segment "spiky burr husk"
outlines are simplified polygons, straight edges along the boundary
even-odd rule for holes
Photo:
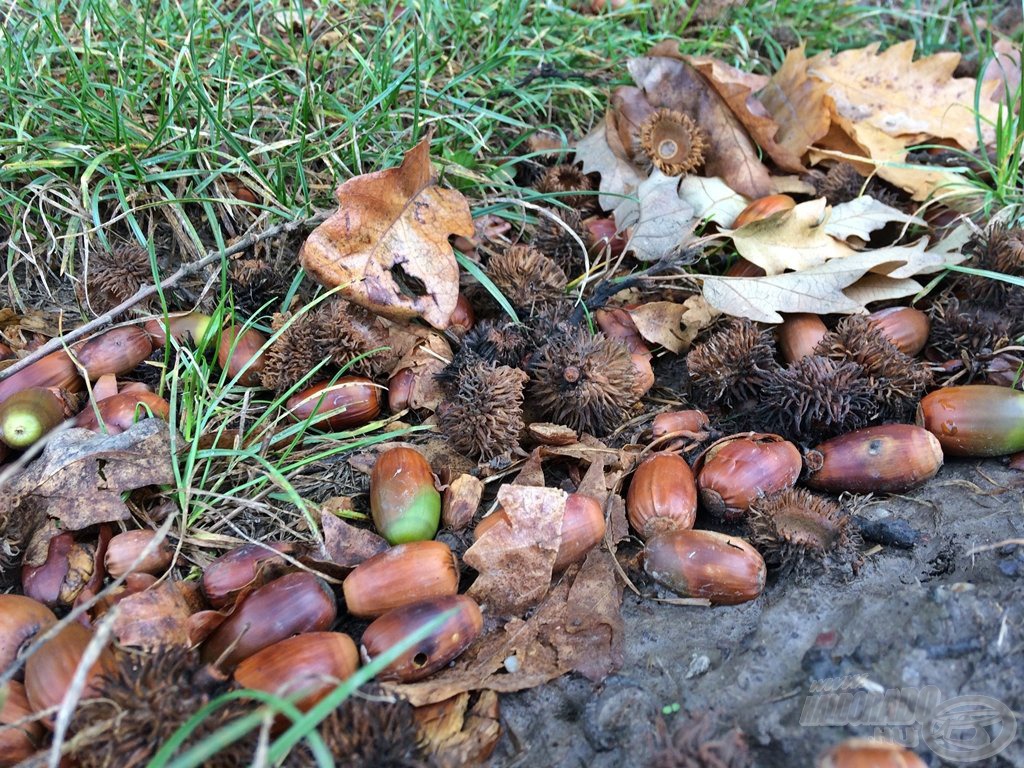
[[[558,218],[558,222],[547,216],[541,216],[531,240],[531,244],[545,255],[554,260],[567,276],[576,277],[585,266],[585,257],[583,249],[587,242],[587,236],[580,211],[559,208],[550,210]]]
[[[515,307],[529,309],[561,297],[568,282],[565,274],[553,259],[546,256],[538,249],[527,245],[512,245],[502,252],[492,256],[487,265],[487,274],[502,293]]]
[[[593,194],[566,194],[573,192],[583,192],[588,193],[594,191],[594,185],[590,177],[575,165],[567,164],[559,164],[546,170],[534,186],[536,190],[542,193],[556,195],[556,200],[568,208],[578,211],[591,212],[597,209],[597,196]]]
[[[658,721],[656,747],[647,768],[748,768],[752,763],[745,735],[738,727],[720,734],[714,717],[709,711],[692,715],[683,713],[670,730],[662,719]]]
[[[442,401],[437,410],[439,428],[456,450],[471,457],[487,460],[514,452],[524,426],[522,413],[524,387],[528,377],[522,370],[490,362],[480,361],[463,369],[450,388],[451,394]]]
[[[704,132],[689,115],[662,107],[656,111],[641,124],[639,132],[640,149],[643,157],[666,175],[677,176],[692,172],[703,164],[705,151],[708,145]]]
[[[153,276],[149,253],[136,242],[117,246],[110,250],[100,250],[94,253],[89,263],[85,278],[91,304],[98,310],[107,310],[125,301],[136,293],[142,286],[153,282]]]
[[[261,311],[266,311],[283,298],[288,288],[288,283],[277,269],[265,259],[255,258],[245,258],[232,261],[227,275],[237,309],[249,316]]]
[[[748,320],[733,320],[724,328],[716,332],[705,341],[694,346],[686,357],[692,391],[698,403],[705,407],[738,408],[758,399],[760,391],[769,374],[779,368],[775,358],[775,343],[772,334]]]

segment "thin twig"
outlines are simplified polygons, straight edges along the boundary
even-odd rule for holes
[[[0,372],[0,382],[47,355],[64,347],[68,344],[112,322],[119,315],[148,298],[174,285],[183,278],[196,273],[215,262],[241,252],[264,240],[287,234],[304,227],[319,225],[332,213],[325,210],[305,219],[280,224],[256,234],[245,236],[222,251],[211,251],[197,261],[185,264],[158,285],[145,285],[129,298],[109,311],[77,328],[51,340],[29,355]]]

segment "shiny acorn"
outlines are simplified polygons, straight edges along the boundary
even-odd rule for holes
[[[136,560],[157,537],[157,532],[150,530],[134,530],[120,533],[112,537],[107,546],[104,560],[107,573],[111,578],[118,578],[129,573],[144,573],[157,576],[162,575],[171,564],[174,554],[173,549],[164,542],[157,544],[146,556],[133,566]]]
[[[75,346],[72,350],[79,363],[85,370],[91,382],[109,373],[119,376],[131,371],[153,353],[153,340],[144,329],[137,326],[124,326],[107,331],[101,335]]]
[[[390,377],[388,384],[388,408],[393,413],[397,413],[409,407],[410,401],[417,378],[416,372],[411,368],[403,368]]]
[[[815,764],[816,768],[927,768],[927,764],[913,752],[902,745],[891,742],[860,738],[853,738],[836,745],[819,757]]]
[[[302,697],[293,703],[300,711],[306,712],[333,690],[337,684],[351,676],[359,667],[359,653],[354,642],[348,635],[338,632],[311,632],[287,638],[264,648],[241,662],[235,670],[234,679],[240,686],[285,697],[302,692]]]
[[[333,383],[325,382],[313,385],[290,397],[285,406],[291,418],[296,421],[310,420],[310,426],[337,431],[365,425],[381,413],[381,388],[365,377],[343,376]]]
[[[457,299],[456,306],[449,319],[449,324],[448,329],[455,333],[461,337],[475,326],[475,314],[472,305],[464,294],[460,292]]]
[[[805,482],[808,487],[836,494],[844,492],[863,493],[902,493],[918,487],[937,474],[943,463],[943,451],[938,439],[924,428],[906,424],[889,424],[857,430],[831,439],[817,446],[806,456],[809,475]]]
[[[693,473],[686,461],[675,454],[660,451],[646,458],[635,471],[626,498],[626,509],[629,522],[641,538],[646,540],[660,531],[692,528],[696,517],[697,491]]]
[[[652,438],[656,440],[672,434],[687,433],[683,436],[696,435],[710,432],[710,420],[702,410],[692,409],[690,410],[662,412],[653,419],[651,430]]]
[[[20,649],[30,643],[39,633],[48,629],[56,623],[56,616],[46,605],[34,599],[22,595],[12,594],[0,594],[0,670],[6,670],[14,664]]]
[[[30,446],[61,423],[65,417],[65,408],[63,399],[48,388],[29,388],[16,393],[0,403],[0,440],[8,446],[15,449],[23,449]]]
[[[774,194],[756,199],[747,205],[736,218],[731,226],[734,230],[746,225],[792,209],[797,204],[793,197],[783,194]]]
[[[131,391],[125,391],[86,406],[79,414],[74,422],[77,427],[97,431],[104,431],[111,436],[127,431],[135,422],[148,418],[154,417],[167,420],[170,414],[170,404],[164,399],[152,392],[133,388]],[[102,419],[102,430],[100,425]]]
[[[422,679],[441,669],[467,649],[482,631],[483,617],[475,601],[463,594],[429,599],[388,612],[371,623],[364,632],[361,641],[360,653],[364,663],[369,664],[375,658],[439,617],[454,609],[454,613],[445,620],[425,638],[408,649],[378,675],[379,679],[412,682]]]
[[[930,330],[930,319],[926,313],[911,307],[892,307],[874,312],[868,315],[869,322],[873,325],[900,350],[913,358],[919,354],[927,342]]]
[[[241,592],[258,588],[280,575],[281,568],[287,564],[281,554],[287,554],[294,550],[294,544],[287,542],[272,542],[264,544],[247,544],[225,553],[212,562],[204,571],[201,581],[201,588],[207,600],[213,608],[221,609],[232,605]]]
[[[238,376],[238,385],[245,387],[262,387],[262,372],[265,365],[264,351],[268,342],[267,338],[259,331],[254,328],[241,329],[235,326],[228,326],[221,333],[217,354],[219,364],[226,372],[229,379]]]
[[[174,340],[181,344],[193,343],[198,345],[204,338],[210,329],[212,320],[211,316],[200,312],[177,314],[164,318],[157,318],[146,322],[144,328],[150,335],[156,347],[165,347],[168,331]]]
[[[217,663],[222,669],[231,670],[242,661],[258,651],[295,634],[329,629],[337,617],[337,606],[333,592],[323,580],[307,572],[293,572],[268,583],[251,593],[235,610],[207,639],[201,648],[201,658],[206,663]]]
[[[0,362],[13,359],[17,357],[13,350],[9,345],[0,342]]]
[[[786,363],[792,363],[806,356],[814,354],[815,349],[829,331],[818,315],[807,313],[797,313],[785,316],[782,324],[777,327],[776,334],[780,354]]]
[[[458,562],[446,543],[430,540],[401,544],[374,556],[356,566],[343,581],[343,592],[347,609],[351,615],[361,618],[374,618],[396,608],[433,597],[456,594],[458,590],[459,574]]]
[[[44,735],[44,729],[40,721],[32,719],[33,711],[28,701],[23,684],[12,680],[0,689],[0,700],[4,700],[0,711],[0,768],[15,766],[35,753]]]
[[[766,576],[766,565],[760,553],[745,540],[717,532],[701,530],[674,530],[661,533],[647,541],[643,553],[644,571],[660,584],[685,597],[708,599],[713,604],[733,605],[753,600],[763,592]]]
[[[16,393],[26,389],[37,387],[62,389],[76,393],[85,387],[74,363],[64,350],[58,350],[45,356],[23,369],[0,381],[0,403],[4,402]]]
[[[982,457],[1007,455],[1024,450],[1024,392],[995,385],[965,385],[936,390],[923,398],[918,407],[916,422],[937,437],[945,455]]]
[[[795,485],[803,466],[802,456],[798,448],[778,435],[747,433],[724,438],[710,446],[698,463],[697,483],[703,508],[717,518],[732,521],[741,519],[758,497],[769,495]]]
[[[378,456],[370,477],[370,498],[371,514],[377,530],[391,545],[430,539],[436,535],[440,519],[441,497],[434,484],[434,477],[428,461],[415,449],[400,446],[386,450]]]

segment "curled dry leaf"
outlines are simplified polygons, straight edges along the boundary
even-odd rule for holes
[[[759,94],[760,101],[779,128],[774,137],[778,145],[796,157],[803,157],[811,146],[828,133],[831,117],[826,95],[827,84],[808,75],[803,43],[800,47],[788,51],[782,65]]]
[[[341,286],[345,298],[387,318],[403,320],[419,316],[438,329],[446,328],[457,301],[459,284],[458,266],[448,236],[474,237],[474,228],[467,201],[458,191],[439,188],[429,158],[429,139],[425,139],[406,154],[401,166],[359,176],[344,182],[335,193],[340,209],[309,235],[299,254],[301,266],[316,280],[327,287]]]
[[[871,233],[893,222],[926,226],[926,222],[919,217],[910,215],[868,196],[862,196],[833,207],[825,225],[826,232],[833,237],[844,240],[854,236],[866,241],[870,239]]]
[[[154,649],[173,645],[186,646],[191,644],[189,618],[202,608],[202,599],[198,593],[198,584],[167,580],[140,592],[128,596],[119,601],[117,615],[114,622],[114,633],[121,645]]]
[[[322,548],[315,556],[315,560],[330,564],[341,568],[350,568],[389,548],[388,541],[371,530],[353,525],[344,520],[340,515],[352,510],[351,498],[336,497],[326,500],[322,508],[320,517],[323,540]]]
[[[391,375],[406,369],[412,371],[413,376],[408,398],[408,406],[413,409],[434,411],[444,397],[436,377],[448,364],[453,358],[451,347],[446,339],[440,334],[431,332],[418,335],[396,365]],[[408,342],[408,334],[402,343]]]
[[[631,163],[618,135],[616,112],[609,112],[606,117],[585,137],[575,145],[575,157],[581,162],[585,173],[600,173],[599,204],[605,210],[613,212],[617,225],[622,229],[624,221],[635,221],[638,213],[636,198],[637,188],[646,176]]]
[[[799,271],[820,265],[829,260],[849,255],[854,252],[850,247],[828,234],[827,227],[828,209],[826,200],[822,198],[800,204],[789,210],[768,218],[754,221],[728,233],[740,255],[761,268],[770,276],[779,274],[787,270]]]
[[[644,304],[628,311],[641,336],[647,341],[660,345],[677,354],[686,350],[693,338],[683,324],[683,317],[688,308],[683,304],[665,301],[656,301]]]
[[[484,690],[473,696],[467,691],[446,700],[416,708],[415,717],[421,734],[429,746],[429,752],[445,768],[482,765],[490,756],[497,744],[501,734],[500,709],[497,693],[490,690]]]

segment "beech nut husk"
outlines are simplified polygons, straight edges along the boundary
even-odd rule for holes
[[[56,623],[56,616],[47,606],[36,600],[25,596],[13,594],[0,594],[0,670],[6,670],[14,664],[20,649],[33,640],[39,632],[44,631]]]
[[[761,594],[765,585],[766,565],[760,553],[745,540],[717,532],[701,530],[675,530],[661,533],[646,542],[643,555],[645,571],[658,583],[685,597],[704,598],[715,604],[733,605],[753,600]]]
[[[267,344],[267,338],[260,332],[254,328],[241,329],[235,326],[230,326],[222,330],[218,347],[218,361],[222,369],[226,370],[229,380],[238,376],[237,384],[246,387],[262,387],[262,380],[261,376],[265,363],[264,351]]]
[[[131,371],[153,353],[153,341],[144,329],[137,326],[125,326],[108,331],[73,348],[74,355],[85,370],[91,382],[106,374],[122,375]]]
[[[337,607],[333,592],[323,580],[307,572],[293,572],[270,582],[251,593],[202,645],[201,657],[205,663],[217,663],[222,669],[229,670],[258,651],[295,634],[329,629],[336,619]]]
[[[227,552],[216,559],[205,569],[201,581],[202,591],[213,608],[219,609],[232,605],[239,593],[248,588],[256,588],[270,581],[280,575],[280,568],[286,564],[280,553],[289,553],[295,548],[291,542],[274,542],[265,544],[247,544]]]
[[[430,540],[401,544],[374,556],[356,566],[342,583],[347,611],[358,618],[374,618],[396,608],[433,597],[456,594],[458,590],[459,574],[458,562],[446,543]]]
[[[629,522],[641,538],[646,540],[660,531],[692,528],[696,517],[697,491],[692,471],[686,461],[677,455],[661,451],[650,456],[642,462],[633,475],[626,498],[626,508]]]
[[[370,503],[372,517],[378,532],[392,545],[430,539],[436,535],[440,519],[441,497],[435,486],[431,467],[425,458],[415,449],[404,447],[396,447],[382,452],[378,457],[370,476]]]
[[[753,433],[726,437],[710,446],[698,464],[697,484],[703,508],[717,518],[732,521],[742,518],[757,498],[775,493],[795,485],[803,466],[802,456],[798,448],[778,435]]]
[[[840,743],[821,755],[816,762],[816,768],[927,768],[927,764],[913,752],[902,745],[891,742],[860,738],[853,738]]]
[[[937,390],[924,397],[918,407],[916,422],[937,437],[945,454],[955,456],[1000,456],[1024,450],[1024,391],[993,385],[965,385]]]
[[[240,663],[234,673],[234,680],[243,687],[267,692],[283,697],[300,693],[305,694],[293,704],[301,711],[306,712],[333,690],[337,684],[351,676],[359,666],[359,653],[353,640],[347,634],[336,632],[310,632],[281,640],[257,652]]]
[[[107,573],[111,578],[117,578],[128,573],[144,573],[156,576],[163,574],[169,566],[173,558],[173,550],[164,542],[160,543],[144,558],[132,567],[135,561],[157,536],[156,532],[149,530],[134,530],[114,535],[108,543],[104,561]]]
[[[114,435],[124,432],[139,420],[155,417],[165,420],[169,419],[170,403],[152,392],[135,389],[129,391],[125,391],[85,407],[77,417],[75,423],[78,427],[101,432],[100,419],[107,434]]]
[[[94,634],[80,624],[72,623],[67,625],[54,637],[43,645],[27,659],[25,669],[25,691],[33,711],[38,712],[59,705],[67,692],[80,662]],[[89,669],[81,699],[88,699],[94,695],[100,676],[113,670],[114,657],[109,648],[104,647],[98,658]],[[47,728],[53,728],[53,714],[42,719]]]
[[[212,319],[209,315],[199,312],[191,312],[150,320],[145,323],[144,328],[150,335],[156,347],[162,347],[166,345],[168,330],[174,340],[180,344],[191,343],[199,343],[204,337],[209,329]]]
[[[427,677],[445,666],[466,650],[479,635],[483,626],[483,617],[475,601],[463,594],[429,599],[391,611],[378,618],[364,631],[360,649],[363,662],[368,663],[415,632],[449,611],[455,610],[440,626],[401,655],[377,676],[382,680],[398,680],[402,682],[413,682]]]
[[[22,683],[13,680],[8,682],[4,688],[0,688],[0,698],[5,698],[0,713],[0,768],[14,766],[31,756],[37,749],[44,734],[44,729],[40,721],[28,719],[33,713]]]
[[[785,316],[782,324],[778,326],[776,333],[780,354],[785,362],[792,363],[806,356],[814,354],[815,349],[828,332],[827,327],[818,315],[806,313],[798,313]]]
[[[0,441],[15,449],[27,448],[63,421],[65,417],[64,401],[50,389],[35,387],[15,393],[0,404]]]
[[[552,568],[552,574],[558,574],[570,565],[583,560],[589,552],[603,540],[606,528],[605,515],[599,502],[592,497],[582,494],[570,494],[566,501],[558,548]],[[500,507],[479,522],[474,531],[474,540],[478,540],[488,530],[498,524],[510,525],[507,515]]]
[[[379,415],[381,410],[381,388],[365,377],[343,376],[333,383],[323,382],[307,388],[289,398],[285,406],[289,414],[296,421],[310,420],[310,425],[321,429],[342,430],[367,424]]]
[[[35,387],[65,389],[76,393],[84,387],[84,383],[80,377],[77,368],[64,350],[58,350],[47,355],[5,379],[0,380],[0,404],[16,393],[26,389]]]
[[[927,342],[930,330],[930,319],[926,313],[911,307],[892,307],[868,314],[868,319],[887,339],[908,356],[915,357],[921,352]]]
[[[774,194],[756,199],[747,205],[736,218],[731,228],[736,229],[748,224],[765,219],[771,216],[794,208],[796,204],[794,198],[784,194]]]
[[[844,492],[863,493],[902,493],[922,485],[937,474],[943,463],[943,451],[938,439],[930,432],[921,427],[904,424],[889,424],[854,431],[826,441],[809,453],[807,463],[810,473],[805,482],[811,488],[837,494]]]

